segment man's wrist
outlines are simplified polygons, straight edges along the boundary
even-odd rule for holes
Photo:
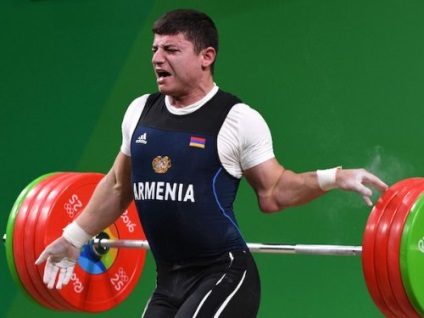
[[[332,189],[337,188],[336,177],[337,170],[341,169],[341,166],[337,167],[323,170],[318,170],[316,171],[318,183],[319,187],[324,191],[328,191]]]
[[[80,248],[89,241],[92,237],[93,236],[89,234],[84,230],[80,227],[76,221],[73,222],[69,224],[64,228],[62,236],[72,245],[78,248]]]

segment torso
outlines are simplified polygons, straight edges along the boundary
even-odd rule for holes
[[[219,255],[228,251],[246,249],[246,244],[240,233],[233,213],[233,204],[240,180],[231,175],[223,168],[218,153],[217,144],[218,134],[231,108],[240,101],[232,95],[220,91],[199,109],[187,115],[174,115],[167,110],[163,94],[152,94],[145,106],[131,139],[132,179],[135,201],[144,230],[155,259],[164,262],[178,262]]]

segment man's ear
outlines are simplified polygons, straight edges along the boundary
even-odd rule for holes
[[[202,67],[205,68],[210,67],[213,63],[215,61],[216,53],[215,49],[212,47],[208,47],[201,51],[202,61]]]

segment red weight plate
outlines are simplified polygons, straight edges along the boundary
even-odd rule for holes
[[[377,202],[373,208],[367,222],[363,238],[362,251],[362,262],[363,272],[367,287],[371,297],[376,305],[385,316],[389,318],[396,318],[387,306],[379,289],[375,274],[374,261],[374,247],[376,231],[380,217],[389,202],[396,193],[394,189],[389,188]]]
[[[25,259],[27,270],[37,290],[42,293],[45,299],[51,303],[56,304],[56,307],[66,311],[78,311],[73,307],[71,306],[55,293],[52,293],[43,282],[42,276],[40,276],[37,266],[34,264],[39,255],[36,254],[36,247],[37,243],[36,232],[44,229],[38,229],[37,226],[38,218],[48,196],[55,192],[57,188],[62,186],[71,178],[77,174],[73,173],[63,173],[50,177],[44,184],[40,184],[40,189],[38,193],[34,198],[27,217],[26,224],[26,231],[25,236],[31,237],[35,240],[24,240],[23,244],[25,253]]]
[[[38,216],[35,228],[36,232],[35,236],[34,255],[34,262],[42,252],[48,244],[45,242],[46,228],[46,224],[51,206],[62,192],[73,183],[82,181],[87,175],[83,173],[69,173],[64,180],[60,180],[52,187],[42,203]],[[80,308],[72,305],[65,299],[54,289],[48,289],[43,282],[44,289],[47,290],[50,295],[62,303],[72,311],[80,311]],[[38,280],[39,279],[42,283],[43,279],[45,265],[40,266],[36,266]],[[61,234],[63,229],[61,227],[59,237]],[[70,216],[74,217],[75,213]]]
[[[90,312],[99,312],[108,310],[118,305],[128,296],[136,285],[143,268],[146,251],[142,249],[111,249],[100,258],[93,257],[91,245],[87,244],[83,248],[73,275],[69,284],[60,290],[56,290],[67,302],[81,311]],[[44,224],[45,230],[42,240],[45,246],[62,234],[62,229],[75,218],[78,213],[86,206],[96,186],[103,176],[99,174],[85,174],[84,179],[70,184],[63,190],[51,204],[46,204],[42,215],[39,219],[39,225]],[[145,239],[134,203],[132,203],[125,213],[112,225],[103,231],[112,239]]]
[[[386,207],[400,189],[414,180],[415,179],[405,179],[396,183],[386,190],[378,200],[372,210],[368,218],[363,237],[362,252],[362,264],[364,276],[369,293],[375,304],[386,317],[397,318],[387,305],[379,289],[376,277],[374,264],[375,242],[376,235],[379,221]]]
[[[35,302],[31,295],[29,295],[26,289],[23,285],[20,279],[16,269],[15,261],[15,257],[13,253],[13,233],[14,231],[16,218],[22,203],[32,188],[42,180],[56,173],[51,173],[40,176],[32,181],[21,191],[12,208],[8,218],[6,230],[6,234],[7,238],[5,243],[6,253],[6,257],[9,269],[13,279],[17,285],[17,286],[27,297]]]
[[[51,177],[48,177],[37,184],[31,189],[26,197],[23,201],[16,217],[13,235],[13,250],[16,268],[17,272],[22,283],[29,295],[38,303],[49,309],[57,310],[61,310],[61,307],[54,303],[47,301],[43,294],[35,287],[32,279],[27,270],[25,260],[25,251],[23,247],[23,241],[28,240],[34,240],[34,237],[26,236],[26,220],[33,201],[35,197],[46,180],[47,180]]]
[[[403,231],[409,212],[419,196],[424,190],[424,177],[413,188],[402,200],[392,224],[390,230],[388,245],[387,264],[389,277],[393,292],[400,306],[407,314],[411,318],[417,318],[421,317],[414,308],[409,300],[402,281],[400,266],[400,245]]]
[[[387,263],[387,249],[390,230],[390,227],[404,196],[419,182],[415,180],[399,190],[386,206],[381,216],[376,230],[374,252],[374,259],[375,275],[377,280],[377,284],[381,294],[386,304],[395,315],[400,318],[407,318],[407,314],[402,310],[393,293],[389,278]]]

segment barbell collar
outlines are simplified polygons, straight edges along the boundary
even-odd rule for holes
[[[292,254],[328,255],[341,256],[360,256],[362,253],[362,246],[351,246],[329,245],[307,245],[303,244],[287,245],[272,244],[252,243],[246,243],[250,251],[256,253]],[[148,241],[142,240],[116,240],[96,238],[92,240],[93,247],[106,248],[139,248],[150,249]]]

